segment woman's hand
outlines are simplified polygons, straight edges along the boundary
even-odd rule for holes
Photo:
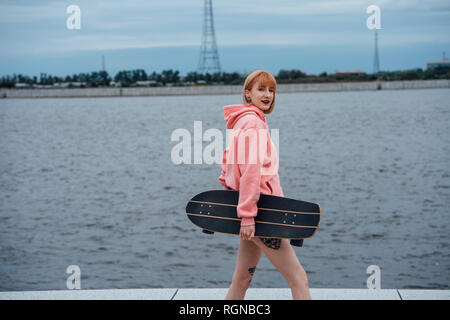
[[[250,240],[254,237],[255,231],[255,225],[252,225],[248,226],[241,226],[239,235],[242,240]]]

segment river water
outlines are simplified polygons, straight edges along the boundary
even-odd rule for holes
[[[183,129],[192,137],[190,159],[194,159],[194,139],[199,142],[207,129],[218,129],[225,134],[222,106],[241,102],[238,95],[198,96],[46,99],[0,99],[0,291],[66,289],[67,267],[76,264],[81,270],[81,289],[176,287],[228,287],[233,273],[239,240],[236,236],[221,234],[205,235],[186,218],[185,205],[191,197],[202,191],[222,188],[217,181],[220,171],[220,164],[175,164],[171,155],[178,142],[170,140],[176,129]],[[381,271],[381,288],[450,288],[450,89],[430,89],[426,90],[332,92],[279,94],[274,112],[267,116],[269,128],[279,130],[280,179],[286,197],[319,203],[322,210],[321,226],[314,238],[306,240],[304,246],[295,250],[308,275],[310,288],[366,288],[369,265],[378,265]],[[252,287],[288,287],[287,283],[263,255],[252,281]],[[201,121],[201,132],[194,134],[194,121]],[[203,150],[211,143],[204,140]]]

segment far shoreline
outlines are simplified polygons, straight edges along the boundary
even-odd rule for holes
[[[242,85],[204,85],[206,86],[154,87],[111,87],[89,88],[30,88],[8,89],[0,89],[0,98],[81,98],[118,97],[172,96],[201,95],[214,95],[241,94]],[[318,92],[349,91],[364,91],[417,89],[444,88],[450,88],[450,79],[441,79],[439,80],[422,80],[400,81],[377,81],[355,82],[300,83],[298,84],[278,84],[277,93]]]

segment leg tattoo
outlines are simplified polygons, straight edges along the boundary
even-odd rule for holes
[[[249,286],[251,282],[255,271],[256,270],[256,266],[254,267],[248,268],[248,271],[250,275],[249,282]]]

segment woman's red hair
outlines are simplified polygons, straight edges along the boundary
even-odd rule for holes
[[[269,72],[262,70],[257,70],[248,75],[244,83],[243,90],[243,104],[248,104],[245,98],[246,97],[245,92],[247,90],[251,91],[254,85],[259,82],[259,86],[272,87],[274,91],[272,103],[269,109],[263,112],[266,114],[270,114],[273,111],[275,103],[275,97],[277,86],[276,80]]]

